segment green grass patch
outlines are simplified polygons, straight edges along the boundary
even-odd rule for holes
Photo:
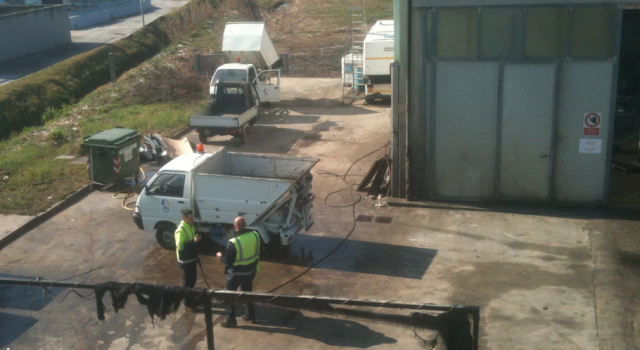
[[[57,156],[70,153],[69,134],[69,125],[55,127],[37,141],[25,139],[27,135],[45,131],[45,128],[31,128],[22,135],[0,143],[0,212],[4,213],[33,215],[43,211],[90,181],[84,163],[72,164],[65,160],[55,159]],[[78,122],[85,137],[98,132],[119,126],[136,130],[142,133],[162,132],[165,136],[180,130],[189,124],[189,117],[200,105],[177,103],[154,103],[156,104],[115,107],[104,113]],[[72,155],[79,155],[80,140],[76,140]]]
[[[33,144],[26,142],[19,145],[14,145],[12,150],[7,151],[7,145],[0,146],[6,151],[0,157],[0,169],[10,169],[4,171],[3,177],[0,181],[0,212],[19,214],[36,214],[44,211],[63,198],[76,190],[84,183],[88,182],[84,164],[70,165],[67,161],[54,159],[58,155],[64,153],[62,149],[54,147],[49,143]]]
[[[131,129],[146,133],[151,132],[176,128],[182,128],[189,125],[189,115],[195,112],[196,106],[189,105],[181,103],[157,103],[149,105],[137,105],[114,109],[104,114],[99,115],[80,123],[83,133],[85,137],[101,131],[110,129],[116,127],[122,127]]]

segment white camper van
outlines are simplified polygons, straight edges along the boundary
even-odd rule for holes
[[[364,58],[363,77],[365,83],[366,103],[371,102],[376,99],[391,99],[391,85],[390,64],[394,62],[394,20],[382,20],[377,21],[365,37],[363,54]]]

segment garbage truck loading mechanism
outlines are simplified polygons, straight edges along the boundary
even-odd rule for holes
[[[163,167],[144,188],[136,204],[133,220],[140,229],[156,232],[156,238],[163,248],[175,249],[173,234],[181,219],[180,209],[192,209],[195,215],[197,231],[223,245],[233,234],[233,221],[238,216],[244,216],[248,228],[258,231],[266,245],[287,246],[300,230],[310,228],[313,223],[311,210],[315,196],[311,192],[313,175],[309,171],[320,160],[313,158],[303,158],[272,155],[228,152],[222,149],[212,154],[186,154],[175,159]]]

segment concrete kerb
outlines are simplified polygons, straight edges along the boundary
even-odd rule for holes
[[[40,214],[11,233],[0,240],[0,251],[22,236],[62,211],[81,199],[85,197],[93,191],[92,185],[86,185],[81,188],[58,203],[43,213]]]
[[[192,127],[188,126],[190,127],[185,127],[185,128],[177,132],[169,137],[171,139],[178,140],[180,139],[187,134],[192,130]]]

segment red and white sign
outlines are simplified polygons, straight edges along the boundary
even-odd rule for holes
[[[86,157],[86,166],[88,171],[90,171],[91,166],[90,165],[90,159],[88,155]]]
[[[583,136],[600,136],[601,113],[585,113],[584,115],[583,132]]]
[[[113,165],[114,173],[118,174],[120,171],[120,158],[118,157],[114,157],[113,160]]]

